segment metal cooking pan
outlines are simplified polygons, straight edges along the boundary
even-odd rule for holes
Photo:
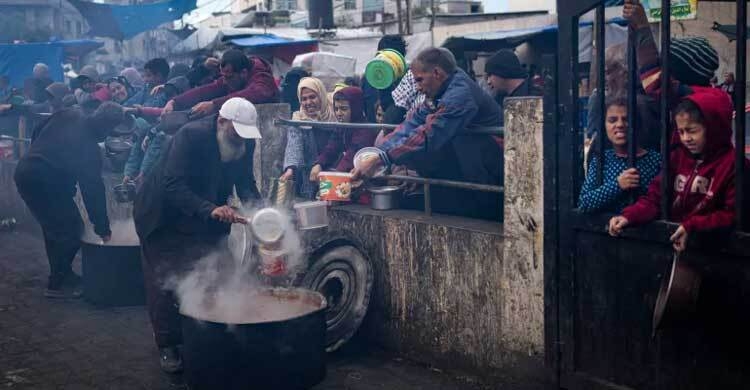
[[[653,314],[653,334],[655,335],[657,331],[688,317],[696,311],[697,303],[702,277],[698,271],[681,259],[679,254],[675,253],[671,264],[662,279]]]

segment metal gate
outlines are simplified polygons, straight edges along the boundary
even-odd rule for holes
[[[578,46],[579,22],[592,17],[595,26],[603,26],[605,17],[604,0],[558,0],[559,41],[555,97],[545,100],[545,308],[546,357],[548,366],[555,369],[560,389],[729,389],[750,388],[748,317],[750,298],[750,236],[747,232],[746,211],[750,199],[744,190],[748,181],[743,163],[745,138],[745,99],[746,1],[737,1],[737,84],[735,144],[737,148],[737,224],[733,231],[692,235],[688,261],[704,274],[701,296],[702,308],[695,316],[652,335],[652,314],[660,281],[672,259],[671,245],[668,238],[678,225],[668,221],[670,184],[664,180],[661,220],[640,228],[632,228],[622,237],[614,238],[607,235],[605,227],[612,215],[583,214],[576,209],[577,197],[583,175],[583,130],[579,122],[578,89]],[[660,104],[661,152],[664,165],[668,164],[668,143],[672,130],[668,112],[667,94],[663,94]],[[662,90],[667,90],[670,14],[663,12],[661,26]],[[629,56],[630,86],[639,83],[633,49]],[[604,50],[598,50],[598,69],[604,74]],[[597,28],[594,35],[599,44],[604,40],[603,28]],[[629,140],[633,141],[635,121],[630,120]],[[634,118],[634,102],[630,99],[629,118]],[[662,0],[663,9],[669,9],[670,0]],[[599,77],[599,91],[603,90],[604,77]]]

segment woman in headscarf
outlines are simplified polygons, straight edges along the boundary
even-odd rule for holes
[[[294,67],[287,72],[281,86],[281,101],[290,105],[291,112],[298,111],[300,107],[298,93],[298,86],[302,78],[311,76],[303,67]]]
[[[301,196],[312,199],[317,191],[316,186],[308,180],[311,168],[320,151],[324,149],[328,141],[329,134],[325,131],[320,129],[304,130],[297,127],[289,127],[284,162],[284,172],[279,180],[289,180],[296,177],[299,188],[299,192]],[[297,90],[298,99],[300,104],[300,109],[293,113],[292,119],[304,121],[335,122],[335,116],[331,108],[324,85],[318,78],[306,77],[300,80]]]
[[[372,146],[375,140],[376,132],[372,130],[364,129],[350,130],[338,129],[330,135],[327,145],[318,155],[309,177],[310,181],[317,182],[317,175],[323,170],[334,170],[340,172],[350,172],[353,168],[353,158],[357,151],[365,147]],[[350,86],[341,89],[333,94],[334,113],[338,122],[343,123],[366,123],[363,105],[364,99],[362,89]]]
[[[107,82],[107,86],[109,94],[110,100],[117,103],[127,106],[127,102],[130,97],[134,96],[137,91],[136,89],[132,87],[126,78],[121,76],[111,78]]]

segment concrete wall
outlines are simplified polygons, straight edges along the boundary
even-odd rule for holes
[[[501,224],[455,217],[437,216],[427,217],[417,211],[374,211],[365,206],[345,206],[331,210],[330,228],[361,238],[373,265],[375,276],[368,314],[359,332],[366,340],[408,358],[440,369],[466,371],[481,377],[483,381],[516,389],[536,389],[545,387],[547,377],[543,365],[542,346],[531,351],[527,347],[528,331],[518,331],[526,326],[534,329],[541,328],[542,323],[521,322],[509,303],[513,301],[530,301],[542,292],[533,290],[530,282],[526,289],[509,291],[508,286],[521,286],[513,281],[523,279],[522,274],[509,278],[510,268],[516,267],[517,261],[506,262],[503,253],[507,243]],[[534,312],[544,310],[542,303]]]
[[[549,377],[544,367],[544,275],[543,264],[542,101],[539,97],[507,100],[505,122],[505,223],[501,224],[456,217],[436,216],[428,217],[416,211],[374,211],[364,206],[335,207],[330,214],[330,235],[343,234],[358,238],[373,264],[375,276],[369,311],[362,329],[368,340],[420,362],[444,369],[467,369],[482,376],[489,382],[515,389],[541,387]]]
[[[544,350],[544,326],[543,207],[543,143],[542,139],[543,115],[541,98],[507,98],[505,102],[505,135],[504,139],[505,155],[505,192],[504,196],[505,240],[503,255],[503,278],[501,286],[505,324],[502,335],[503,344],[506,349],[542,359]]]
[[[262,195],[267,195],[270,187],[270,181],[279,177],[282,173],[284,152],[286,147],[287,135],[287,128],[274,125],[274,120],[278,118],[288,119],[291,117],[290,106],[285,103],[278,104],[265,104],[256,106],[258,114],[258,121],[261,132],[262,138],[256,146],[256,150],[254,158],[254,164],[256,183]]]

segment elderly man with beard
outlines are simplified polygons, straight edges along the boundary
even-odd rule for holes
[[[76,183],[80,191],[95,233],[105,242],[109,240],[111,233],[107,214],[105,189],[102,177],[102,162],[99,145],[111,130],[124,120],[123,109],[115,103],[104,103],[90,115],[77,108],[65,109],[56,112],[39,125],[36,137],[29,150],[18,163],[14,177],[18,191],[33,215],[41,225],[50,268],[50,274],[45,295],[50,298],[81,297],[81,279],[70,267],[80,245],[83,224],[78,208],[73,199],[76,193]]]
[[[170,374],[181,371],[182,361],[178,347],[183,342],[176,298],[167,283],[179,277],[199,260],[219,248],[219,243],[228,236],[232,223],[246,223],[245,219],[226,204],[234,188],[241,201],[246,202],[260,198],[253,175],[253,153],[256,139],[261,138],[257,124],[257,113],[253,104],[242,98],[231,98],[223,104],[218,115],[188,124],[178,131],[166,148],[164,154],[145,181],[135,200],[134,216],[136,228],[142,247],[142,258],[148,308],[156,343],[159,349],[161,369]]]

